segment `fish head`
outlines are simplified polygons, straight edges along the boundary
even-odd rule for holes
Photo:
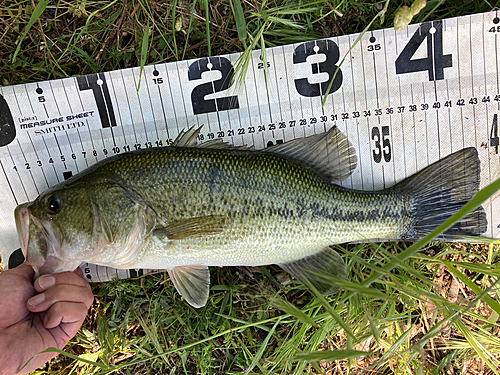
[[[28,264],[32,266],[37,276],[42,274],[71,271],[77,268],[81,262],[82,255],[92,247],[93,219],[89,196],[85,189],[66,189],[51,189],[42,194],[33,201],[19,205],[15,210],[15,219],[17,231],[22,251]]]
[[[72,271],[83,262],[87,262],[117,268],[129,268],[138,257],[148,233],[152,231],[155,221],[155,212],[122,185],[111,182],[92,183],[85,179],[84,183],[63,184],[45,192],[33,201],[19,205],[15,210],[15,220],[20,244],[27,263],[33,267],[37,276],[42,274]]]

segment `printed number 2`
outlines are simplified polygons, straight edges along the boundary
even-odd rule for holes
[[[307,78],[295,79],[295,86],[299,94],[306,97],[312,97],[321,96],[327,93],[333,93],[339,89],[343,80],[342,72],[335,64],[338,62],[340,54],[337,44],[330,40],[321,40],[303,43],[294,50],[293,59],[293,63],[297,64],[306,62],[307,57],[316,54],[326,54],[326,62],[311,64],[312,74],[327,73],[329,77],[326,82],[310,84]]]
[[[442,20],[422,23],[413,35],[395,62],[397,74],[410,73],[422,71],[428,71],[429,81],[440,80],[444,80],[444,68],[452,67],[452,54],[443,55],[443,47]],[[427,58],[411,59],[424,40],[427,40]]]
[[[188,78],[190,81],[202,79],[202,73],[212,70],[221,71],[222,77],[216,81],[204,83],[199,85],[194,88],[191,94],[191,98],[194,114],[199,114],[239,108],[238,96],[230,96],[213,99],[205,99],[205,96],[217,92],[223,91],[229,88],[232,84],[234,74],[234,70],[230,61],[223,57],[211,57],[198,60],[191,64],[188,71]]]

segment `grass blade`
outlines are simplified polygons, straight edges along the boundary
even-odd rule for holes
[[[314,327],[318,327],[317,323],[308,315],[291,303],[285,300],[280,300],[276,299],[272,304],[279,309],[295,317],[301,321]]]
[[[473,282],[465,275],[456,268],[449,262],[443,260],[443,263],[448,267],[449,271],[453,274],[459,279],[467,286],[477,295],[484,293],[484,291],[482,290]],[[488,295],[484,295],[482,299],[487,304],[498,314],[500,314],[500,304]]]
[[[307,353],[302,353],[295,356],[288,361],[306,361],[310,362],[327,361],[333,361],[345,359],[350,359],[363,356],[371,355],[373,353],[369,352],[352,350],[338,350],[330,351],[327,350],[323,351],[315,351]]]
[[[142,73],[147,57],[148,53],[149,39],[149,21],[148,19],[145,31],[143,36],[141,48],[140,66],[139,83],[138,81],[137,91],[139,91],[140,86],[142,77]]]
[[[69,358],[83,362],[100,368],[106,371],[107,367],[103,364],[86,359],[75,355],[64,351],[54,347],[49,347],[49,348],[39,353],[50,353],[55,352],[63,355]]]
[[[241,3],[239,0],[231,0],[230,3],[235,19],[236,26],[239,40],[243,43],[245,49],[246,47],[246,43],[245,41],[247,37],[247,27],[245,18]]]
[[[256,365],[261,358],[264,352],[267,347],[267,345],[272,336],[273,335],[276,328],[280,322],[280,320],[278,320],[273,326],[271,330],[263,341],[261,346],[257,352],[249,367],[246,369],[245,374],[249,374]]]
[[[497,370],[500,363],[491,355],[489,351],[484,348],[484,347],[477,339],[473,334],[465,325],[462,321],[458,320],[456,324],[457,329],[461,332],[472,347],[475,351],[477,353],[496,375],[500,375]],[[490,362],[494,360],[494,363]],[[489,353],[489,358],[487,356]]]
[[[205,12],[206,33],[207,49],[209,58],[211,55],[211,42],[210,37],[209,18],[209,11],[208,0],[203,0]]]
[[[16,49],[13,55],[12,62],[13,63],[15,63],[23,41],[29,31],[33,25],[39,18],[46,8],[49,2],[48,0],[41,0],[34,9],[29,21],[25,29],[19,39],[19,41]]]

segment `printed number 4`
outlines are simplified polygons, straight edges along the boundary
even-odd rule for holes
[[[428,71],[429,81],[440,80],[444,80],[444,68],[452,67],[452,54],[443,55],[443,47],[442,20],[422,23],[413,35],[395,62],[397,74],[410,73],[422,71]],[[411,59],[424,40],[427,40],[427,58]]]
[[[499,140],[498,131],[498,114],[494,114],[493,121],[490,133],[490,145],[491,147],[495,147],[495,153],[498,154],[498,149],[500,144]]]

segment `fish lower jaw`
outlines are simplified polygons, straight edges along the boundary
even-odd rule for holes
[[[30,221],[28,208],[29,202],[28,202],[21,205],[17,206],[14,213],[16,226],[17,231],[21,249],[25,258],[27,257],[28,250],[29,236],[29,225]]]
[[[69,271],[73,271],[81,264],[81,260],[66,260],[62,261],[62,260],[53,256],[48,256],[45,262],[40,266],[32,266],[36,273],[38,268],[39,277],[41,275],[65,272]],[[37,269],[34,268],[37,267]]]
[[[93,263],[97,265],[110,267],[118,269],[122,269],[133,268],[133,266],[141,257],[140,253],[142,248],[142,243],[133,243],[132,246],[117,246],[114,244],[110,244],[104,240],[97,243],[88,253],[89,256],[85,257],[85,262]]]

